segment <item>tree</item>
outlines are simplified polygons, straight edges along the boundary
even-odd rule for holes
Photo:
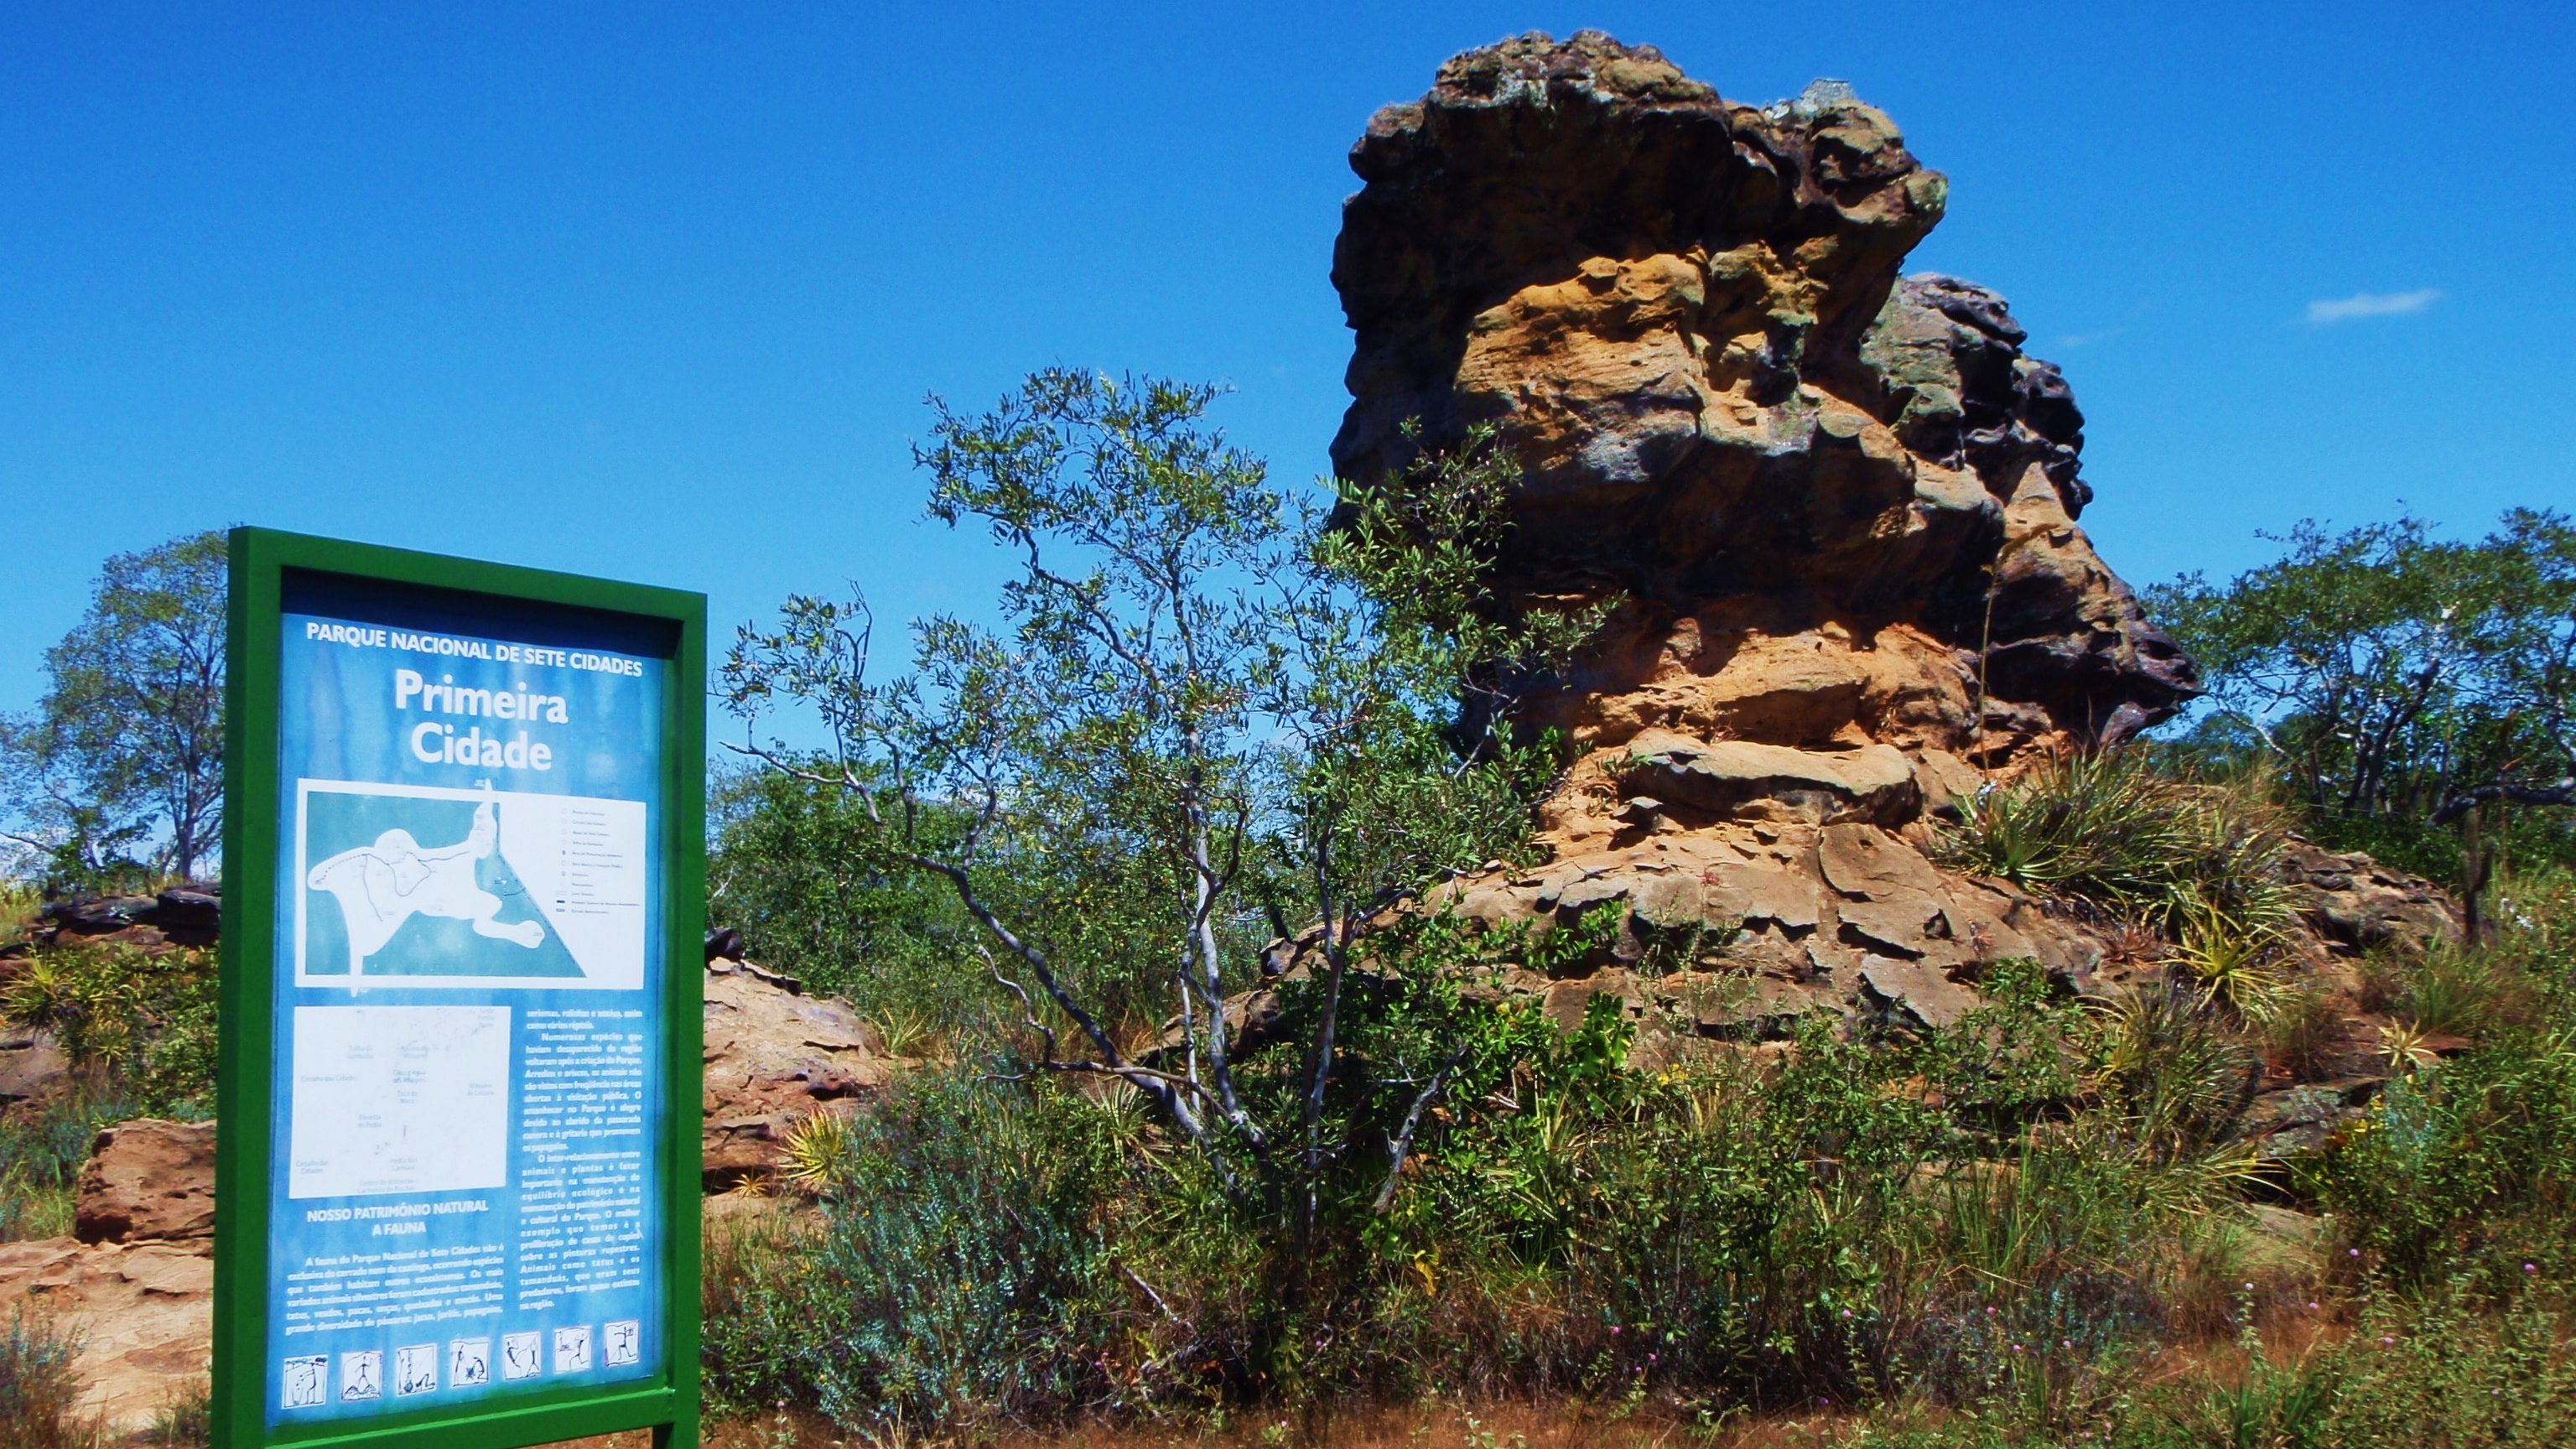
[[[744,630],[724,667],[729,697],[753,736],[740,748],[790,776],[851,791],[883,828],[894,857],[946,883],[974,923],[994,981],[1021,1005],[1034,1070],[1105,1075],[1130,1085],[1192,1144],[1233,1197],[1293,1208],[1302,1236],[1312,1232],[1319,1179],[1343,1157],[1326,1126],[1328,1085],[1346,1059],[1336,1036],[1360,926],[1401,892],[1444,868],[1470,868],[1523,842],[1546,747],[1510,738],[1504,708],[1459,711],[1466,696],[1496,698],[1546,674],[1598,623],[1602,610],[1521,612],[1490,585],[1513,467],[1482,439],[1382,487],[1343,489],[1337,526],[1270,487],[1264,467],[1201,422],[1215,388],[1051,369],[980,416],[935,402],[934,441],[914,454],[932,480],[930,513],[948,524],[979,521],[1019,560],[995,631],[949,616],[918,623],[912,673],[873,679],[874,623],[864,603],[791,598],[775,631]],[[1303,1061],[1245,1080],[1228,1001],[1289,964],[1261,946],[1310,922]],[[761,711],[780,701],[812,707],[835,741],[823,762],[758,738]],[[1166,1035],[1127,1029],[1103,1007],[1121,984],[1160,982],[1176,1022]],[[1442,1078],[1424,1062],[1376,1083],[1418,1107]],[[1061,1052],[1059,1023],[1081,1042]]]
[[[2576,528],[2555,511],[2513,510],[2495,531],[2475,542],[2442,541],[2411,517],[2332,534],[2310,521],[2287,536],[2285,557],[2215,587],[2195,573],[2149,592],[2149,607],[2202,665],[2215,715],[2284,767],[2313,816],[2323,821],[2449,825],[2491,801],[2562,807],[2576,802]]]
[[[83,620],[45,654],[49,689],[32,714],[0,723],[0,760],[7,764],[9,803],[21,822],[11,836],[50,854],[57,875],[96,877],[137,849],[148,849],[154,868],[191,878],[216,854],[221,830],[227,567],[223,535],[210,531],[107,560]]]

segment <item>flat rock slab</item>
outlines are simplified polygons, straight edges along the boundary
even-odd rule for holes
[[[1921,1028],[1947,1028],[1983,1003],[1972,989],[1951,980],[1939,969],[1928,964],[1873,955],[1864,958],[1859,973],[1864,995],[1880,1008]]]
[[[1627,748],[1629,794],[1643,793],[1718,815],[1812,821],[1899,820],[1910,817],[1918,803],[1911,763],[1896,748],[1878,743],[1854,750],[1823,751],[1738,740],[1705,741],[1660,730],[1642,732]]]
[[[101,1414],[111,1435],[131,1434],[148,1426],[159,1409],[203,1389],[211,1361],[213,1264],[211,1258],[192,1246],[162,1243],[90,1245],[68,1237],[0,1245],[0,1314],[21,1310],[46,1317],[81,1340],[75,1370],[85,1385],[80,1412]]]

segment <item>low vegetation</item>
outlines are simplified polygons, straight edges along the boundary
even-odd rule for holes
[[[80,1350],[80,1340],[58,1323],[19,1308],[0,1324],[0,1440],[17,1449],[95,1449],[104,1439],[97,1422],[76,1411],[82,1387],[72,1365]]]
[[[215,975],[211,953],[195,950],[148,952],[126,945],[66,944],[36,950],[0,977],[0,1020],[13,1030],[45,1033],[68,1058],[69,1072],[41,1096],[0,1113],[0,1242],[65,1235],[71,1230],[77,1176],[100,1128],[143,1115],[199,1120],[211,1115],[216,1016]]]

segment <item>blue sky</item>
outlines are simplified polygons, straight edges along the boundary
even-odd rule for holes
[[[1733,98],[1763,101],[1835,75],[1896,117],[1917,154],[1952,178],[1950,217],[1912,261],[2004,291],[2040,354],[2061,361],[2088,416],[2089,528],[2133,583],[2260,562],[2259,530],[2414,512],[2471,533],[2512,503],[2576,507],[2575,26],[2558,8],[2307,6],[1200,5],[163,7],[15,3],[0,15],[0,491],[13,543],[0,567],[0,710],[37,698],[40,651],[75,621],[101,558],[182,532],[245,521],[706,590],[720,630],[802,592],[860,582],[887,616],[981,607],[997,569],[982,540],[925,523],[905,441],[925,430],[924,393],[984,403],[1032,367],[1061,362],[1229,380],[1221,421],[1292,479],[1323,469],[1349,346],[1326,274],[1350,145],[1377,104],[1417,96],[1447,54],[1521,30],[1598,27],[1665,53]]]

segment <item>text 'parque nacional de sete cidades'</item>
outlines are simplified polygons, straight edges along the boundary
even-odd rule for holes
[[[307,621],[306,639],[358,649],[383,649],[501,663],[516,663],[640,677],[643,666],[636,660],[608,654],[388,628]],[[524,681],[499,689],[458,685],[449,674],[433,680],[417,669],[396,668],[391,683],[395,710],[439,716],[555,724],[570,722],[566,696],[533,691]],[[544,771],[554,768],[555,747],[521,729],[512,737],[485,733],[478,723],[461,730],[437,717],[414,724],[408,734],[410,754],[423,763],[468,765]]]

